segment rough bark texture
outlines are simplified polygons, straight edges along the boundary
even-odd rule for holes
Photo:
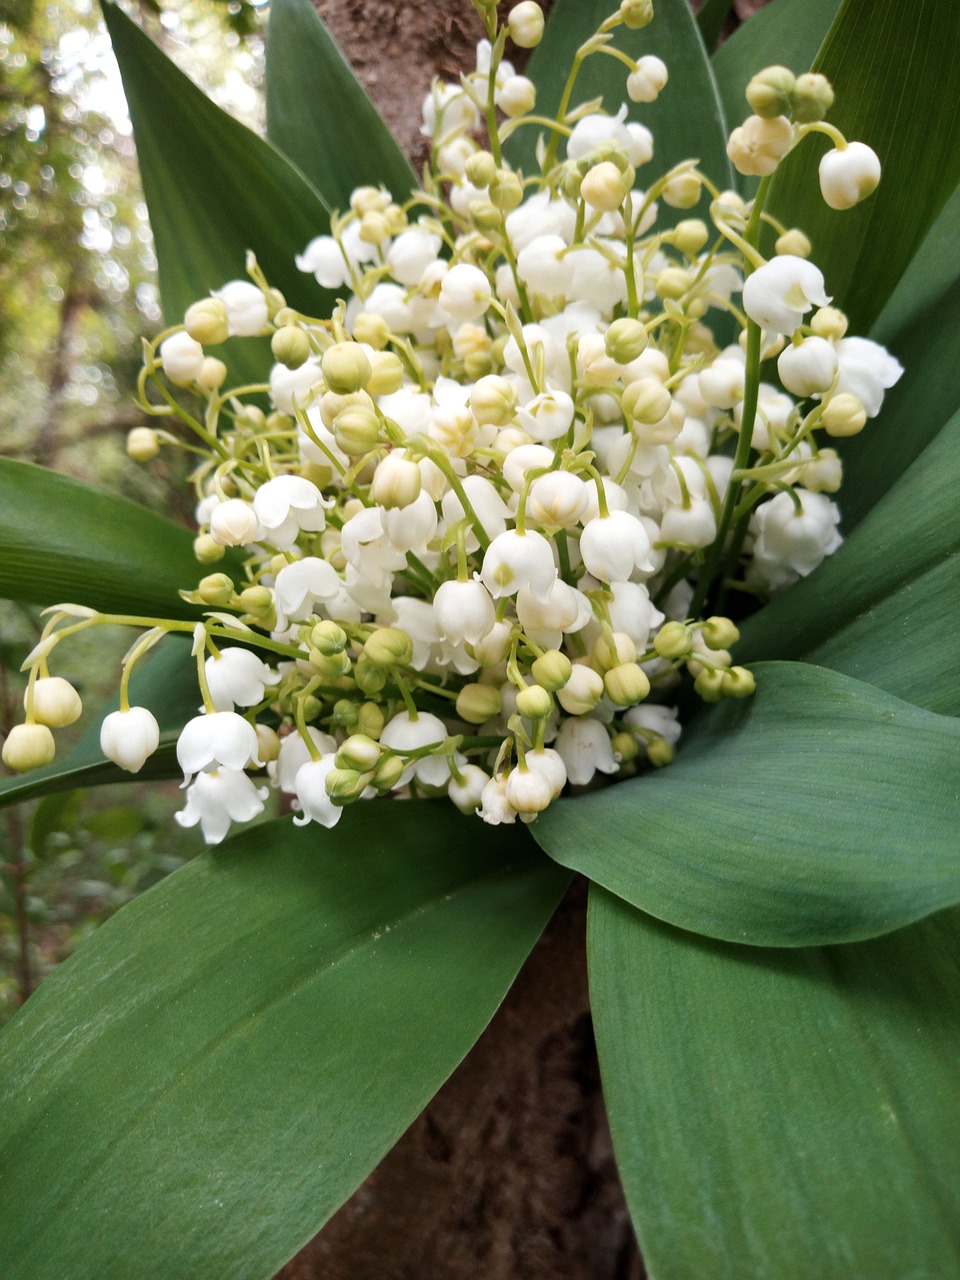
[[[307,1247],[283,1269],[278,1280],[617,1280],[641,1280],[644,1275],[617,1177],[602,1103],[588,1002],[585,960],[585,885],[575,885],[534,950],[509,995],[479,1042],[426,1110],[366,1182]]]

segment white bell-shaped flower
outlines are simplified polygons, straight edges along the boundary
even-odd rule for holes
[[[743,307],[748,316],[768,332],[791,335],[802,322],[805,314],[813,306],[825,306],[832,300],[825,293],[823,274],[811,261],[791,255],[779,255],[755,270],[746,280],[743,287]]]
[[[884,393],[898,382],[904,371],[901,363],[880,344],[861,337],[845,337],[836,343],[836,352],[839,363],[839,376],[836,392],[854,394],[863,405],[869,418],[878,415],[883,402]]]
[[[187,722],[180,734],[177,745],[177,759],[188,782],[193,775],[220,766],[229,770],[244,770],[250,763],[261,765],[258,753],[258,742],[255,728],[240,715],[230,711],[218,711],[197,716]]]
[[[480,575],[480,579],[495,600],[516,594],[522,587],[528,587],[535,598],[545,603],[549,599],[551,590],[558,577],[553,556],[552,544],[541,535],[529,530],[522,534],[514,530],[508,530],[494,539],[485,552]]]
[[[429,265],[437,259],[442,243],[439,236],[420,227],[413,227],[403,232],[393,240],[386,257],[387,265],[393,278],[400,283],[411,287],[417,285]]]
[[[381,516],[384,532],[391,545],[399,552],[413,551],[422,557],[436,532],[438,525],[438,517],[435,503],[427,491],[423,489],[414,502],[402,507],[383,510]]]
[[[414,718],[406,711],[395,716],[387,723],[380,736],[381,747],[400,752],[411,752],[434,744],[439,745],[445,742],[448,736],[446,728],[440,719],[432,714],[421,712]],[[413,762],[404,771],[396,786],[401,787],[406,786],[414,776],[426,785],[437,786],[445,784],[451,775],[446,757],[442,755],[430,754]]]
[[[232,711],[235,706],[250,707],[264,700],[266,688],[278,684],[281,676],[274,671],[254,652],[237,647],[221,649],[219,656],[210,655],[205,662],[205,673],[210,693],[217,711]]]
[[[318,532],[325,528],[325,507],[333,504],[325,501],[319,489],[310,481],[297,475],[281,475],[267,482],[258,489],[253,501],[253,509],[261,527],[260,536],[275,547],[285,550],[294,546],[301,531]]]
[[[517,410],[517,419],[521,427],[537,442],[554,441],[566,434],[572,424],[574,416],[574,402],[566,392],[558,389],[546,389]]]
[[[542,527],[551,528],[569,528],[576,525],[586,510],[589,502],[589,486],[581,477],[565,471],[550,471],[534,480],[529,491],[527,510],[528,517]]]
[[[554,797],[552,784],[544,772],[524,766],[519,766],[510,772],[506,780],[505,796],[508,803],[523,818],[529,820],[547,808]]]
[[[145,762],[158,748],[160,736],[160,730],[156,718],[147,708],[135,706],[109,713],[101,725],[100,744],[103,754],[122,769],[132,773],[138,773]]]
[[[635,69],[628,76],[626,84],[628,96],[633,102],[649,103],[654,101],[665,86],[668,78],[668,69],[662,60],[654,55],[646,55],[638,59]]]
[[[255,542],[259,533],[259,523],[252,506],[241,499],[231,498],[219,503],[212,509],[209,519],[210,534],[214,542],[222,546],[245,546]]]
[[[294,370],[281,363],[273,364],[269,379],[271,397],[275,406],[281,413],[293,415],[297,407],[304,408],[311,399],[314,389],[319,387],[322,382],[322,375],[319,360],[309,359]]]
[[[522,444],[510,450],[505,459],[502,469],[503,477],[515,493],[519,493],[525,484],[528,472],[538,469],[546,470],[551,467],[555,460],[554,450],[545,445],[535,444]]]
[[[448,797],[461,812],[468,815],[476,813],[481,803],[483,792],[491,777],[477,765],[467,764],[459,768],[461,780],[451,777],[448,787]]]
[[[775,561],[800,576],[806,576],[840,545],[842,539],[838,531],[839,513],[837,506],[822,494],[797,489],[796,493],[800,506],[796,506],[789,493],[782,492],[757,506],[751,524],[756,534],[754,550],[756,556]]]
[[[567,782],[566,768],[562,756],[555,750],[547,747],[536,750],[528,750],[525,756],[526,764],[529,769],[536,769],[547,779],[554,797],[559,796]]]
[[[313,758],[309,749],[298,731],[287,735],[281,739],[279,752],[274,770],[277,783],[281,790],[287,793],[294,793],[296,789],[296,777],[300,768]],[[336,752],[337,744],[333,737],[309,725],[306,732],[321,755],[325,755]]]
[[[302,255],[297,255],[295,259],[296,265],[300,271],[313,274],[320,285],[329,289],[341,288],[350,282],[350,270],[349,265],[338,243],[332,236],[324,235],[311,240]]]
[[[549,295],[566,294],[572,281],[573,268],[565,253],[567,244],[560,235],[546,234],[535,237],[519,254],[517,260],[517,271],[520,278],[533,292]]]
[[[456,320],[463,321],[479,318],[487,311],[492,297],[491,284],[487,274],[471,264],[459,263],[450,268],[444,277],[440,290],[439,301],[441,308]]]
[[[464,582],[449,580],[439,586],[434,597],[433,606],[441,637],[459,644],[476,644],[493,629],[496,619],[495,606],[485,587],[478,580]]]
[[[630,578],[635,569],[653,572],[653,565],[650,560],[651,546],[646,530],[639,519],[624,511],[611,511],[607,517],[600,516],[586,524],[580,538],[580,554],[589,572],[603,582],[621,582]]]
[[[301,815],[293,818],[294,825],[303,826],[313,821],[329,829],[335,826],[343,812],[343,807],[333,803],[326,789],[326,776],[336,767],[334,751],[322,756],[320,760],[309,759],[298,768],[293,788],[301,808]]]
[[[833,344],[820,336],[805,337],[799,344],[786,346],[777,361],[780,378],[785,388],[794,395],[803,398],[828,390],[838,370],[838,356]]]
[[[213,292],[213,296],[221,301],[226,309],[230,336],[248,337],[257,335],[266,326],[268,318],[268,308],[266,299],[261,289],[249,281],[235,280]]]
[[[517,813],[508,800],[506,791],[507,781],[501,774],[490,780],[482,790],[479,814],[483,821],[490,825],[512,824],[516,821]]]
[[[842,150],[834,149],[824,154],[819,163],[819,178],[822,195],[827,205],[834,210],[845,210],[851,208],[871,194],[880,182],[881,166],[879,158],[869,146],[861,142],[853,141]]]
[[[517,612],[520,622],[528,636],[543,647],[552,648],[558,647],[562,634],[573,634],[587,625],[593,615],[589,600],[584,593],[556,577],[549,593],[544,599],[539,598],[527,587],[522,587],[517,596]]]
[[[651,633],[663,623],[664,615],[654,605],[647,587],[643,584],[627,581],[610,584],[611,598],[607,605],[610,624],[614,631],[628,634],[638,649],[641,653],[647,646]]]
[[[184,809],[174,814],[175,819],[182,827],[191,827],[199,824],[207,844],[218,844],[224,839],[232,822],[247,822],[258,816],[264,810],[264,802],[270,790],[266,787],[258,788],[248,776],[239,769],[219,768],[208,772],[201,772],[187,789]]]
[[[509,510],[494,485],[482,475],[468,475],[461,484],[474,514],[490,540],[506,531]],[[448,526],[462,520],[465,514],[464,508],[457,494],[451,488],[442,497],[441,506],[444,520]],[[470,527],[467,532],[466,548],[468,552],[476,550],[479,545],[475,534]]]
[[[159,353],[164,375],[177,386],[188,386],[198,379],[204,360],[204,353],[202,345],[185,332],[179,332],[166,339],[160,344]]]
[[[608,774],[615,773],[619,766],[613,752],[607,730],[599,721],[590,717],[572,716],[563,721],[555,741],[555,749],[562,758],[570,783],[577,786],[589,784],[597,771]]]
[[[336,597],[342,586],[339,576],[328,562],[318,557],[306,557],[282,568],[277,575],[275,583],[275,594],[278,619],[278,629],[282,630],[292,621],[303,621],[313,613],[318,602],[324,602]]]
[[[695,498],[687,505],[675,505],[667,507],[663,512],[660,523],[660,537],[663,542],[682,546],[703,548],[709,546],[716,539],[717,529],[716,516],[708,500]]]
[[[679,741],[682,731],[676,707],[669,707],[648,702],[629,708],[622,716],[626,723],[640,729],[646,729],[660,736],[672,747]]]

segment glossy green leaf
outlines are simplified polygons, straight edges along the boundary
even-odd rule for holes
[[[923,243],[885,305],[872,330],[871,337],[884,344],[895,342],[914,325],[930,315],[932,310],[954,290],[960,275],[960,186],[947,202],[925,238]]]
[[[187,530],[135,503],[29,463],[0,458],[0,596],[43,606],[64,602],[76,602],[101,611],[160,615],[178,618],[197,616],[197,610],[181,601],[178,590],[194,588],[204,572],[192,552],[193,537]]]
[[[331,208],[348,209],[350,193],[361,184],[385,185],[397,201],[404,201],[418,184],[414,171],[309,0],[272,0],[267,34],[265,78],[268,139],[300,168]]]
[[[799,74],[810,68],[836,15],[841,0],[773,0],[734,32],[714,54],[712,63],[727,121],[731,128],[741,123],[751,111],[744,96],[745,89],[753,75],[769,65],[785,65]],[[754,180],[737,178],[741,185]]]
[[[960,613],[960,505],[957,501],[956,478],[960,471],[960,415],[959,411],[896,485],[865,518],[842,547],[813,573],[769,604],[746,624],[736,651],[739,662],[770,656],[811,661],[866,681],[929,710],[960,716],[960,647],[955,643],[956,621]]]
[[[716,47],[732,10],[732,0],[705,0],[696,13],[697,24],[705,49],[711,53]]]
[[[161,296],[167,324],[180,323],[187,305],[230,280],[245,277],[246,251],[253,250],[271,285],[280,289],[289,303],[314,316],[327,313],[335,299],[295,266],[295,257],[313,237],[329,229],[329,211],[320,196],[295,166],[271,145],[214,105],[112,0],[103,0],[102,6],[120,68],[136,141],[138,158],[156,248]],[[245,340],[216,348],[236,375],[259,383],[269,363],[268,346]]]
[[[695,937],[644,916],[613,896],[593,888],[588,929],[591,1004],[615,1152],[646,1265],[657,1280],[945,1280],[960,1278],[960,1097],[955,1070],[960,1054],[960,912],[953,910],[878,940],[848,946],[788,951],[757,950]]]
[[[960,7],[952,0],[917,0],[910,6],[866,0],[845,0],[814,65],[833,82],[837,97],[828,119],[849,138],[867,142],[881,158],[884,176],[875,194],[855,208],[841,213],[828,208],[821,197],[817,169],[821,155],[832,145],[824,138],[808,138],[782,165],[772,183],[768,209],[788,224],[800,226],[812,240],[814,260],[824,273],[828,292],[849,316],[853,332],[864,333],[877,317],[937,215],[960,181],[960,100],[956,92],[956,68],[960,60]]]
[[[161,732],[161,746],[136,775],[122,770],[104,757],[99,746],[99,731],[104,716],[119,706],[116,697],[95,711],[85,708],[84,721],[89,726],[74,750],[59,756],[49,765],[25,774],[0,777],[0,807],[32,798],[85,786],[182,777],[174,752],[179,731],[189,718],[197,714],[199,702],[195,661],[190,657],[190,645],[183,640],[168,638],[135,669],[130,682],[131,705],[147,707],[156,716]]]
[[[492,830],[444,805],[382,801],[357,805],[332,832],[279,820],[255,828],[202,856],[123,909],[50,978],[0,1037],[0,1272],[6,1280],[131,1280],[255,1280],[268,1277],[323,1224],[397,1139],[482,1032],[556,904],[569,879],[538,854],[523,828]]]
[[[713,74],[694,19],[685,0],[659,0],[654,21],[639,32],[616,28],[614,45],[634,58],[653,53],[668,63],[671,78],[654,104],[630,104],[625,89],[626,68],[614,58],[597,53],[587,59],[576,82],[571,106],[602,95],[605,109],[614,114],[623,102],[629,103],[629,118],[647,126],[654,133],[654,157],[650,167],[658,175],[684,159],[698,158],[707,174],[723,188],[733,181],[726,153],[726,127]],[[531,58],[526,73],[537,86],[537,114],[553,116],[559,106],[567,72],[576,51],[611,13],[610,0],[557,0],[551,11],[543,39]],[[538,128],[528,127],[515,133],[506,149],[511,162],[531,174],[538,170],[535,152]],[[666,208],[660,210],[666,222],[691,214]],[[641,168],[638,180],[643,185],[645,171]]]
[[[662,770],[551,806],[532,827],[536,840],[552,857],[656,917],[709,936],[757,945],[796,946],[861,939],[890,931],[960,900],[960,859],[957,855],[960,801],[955,775],[960,751],[960,722],[913,707],[871,686],[821,668],[789,663],[763,663],[754,668],[758,688],[753,698],[726,702],[699,717],[685,734],[674,763]]]

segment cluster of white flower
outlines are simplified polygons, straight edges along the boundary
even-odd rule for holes
[[[209,842],[262,810],[267,793],[246,771],[262,767],[308,820],[331,827],[351,801],[398,791],[439,794],[492,823],[534,820],[567,785],[668,763],[680,732],[671,694],[685,671],[704,700],[749,695],[754,678],[729,657],[738,629],[719,611],[732,586],[765,595],[809,573],[838,545],[840,458],[820,440],[859,432],[901,370],[883,348],[847,333],[803,236],[763,214],[764,184],[752,204],[712,184],[692,160],[638,185],[655,149],[645,126],[588,104],[551,123],[535,115],[535,86],[502,59],[507,32],[523,48],[537,44],[544,24],[538,5],[522,0],[501,30],[492,6],[474,70],[459,84],[435,83],[422,112],[434,148],[425,187],[402,205],[374,187],[355,190],[348,210],[305,249],[297,265],[343,298],[327,321],[299,315],[250,265],[251,281],[234,281],[188,310],[184,325],[157,341],[142,381],[146,407],[190,426],[206,453],[197,471],[197,558],[212,567],[232,547],[244,548],[243,573],[211,572],[187,598],[211,610],[194,635],[204,709],[179,735],[178,756],[188,789],[182,824],[200,824]],[[832,94],[825,80],[772,67],[750,82],[751,117],[731,135],[730,155],[741,171],[767,176],[807,131],[827,131],[837,145],[820,170],[827,202],[844,208],[870,191],[880,176],[874,155],[821,121]],[[158,744],[156,721],[125,703],[103,723],[102,750],[124,768],[137,770]],[[228,338],[270,334],[275,363],[262,387],[226,390],[227,367],[204,349]],[[651,102],[668,82],[660,59],[624,57],[630,101]],[[540,171],[525,176],[507,166],[503,147],[520,126],[541,129]],[[52,723],[39,712],[58,615],[34,660],[25,730]],[[618,25],[645,26],[650,0],[626,0],[582,52],[606,50]],[[147,459],[174,436],[140,428],[130,451]],[[194,418],[166,384],[200,393],[206,409]],[[658,202],[685,212],[707,203],[707,218],[659,219]],[[774,257],[760,256],[759,231],[770,224],[777,237]],[[733,318],[741,340],[717,345]]]

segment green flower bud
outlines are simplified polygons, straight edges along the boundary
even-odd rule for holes
[[[359,726],[360,715],[358,705],[350,699],[341,699],[334,703],[331,715],[334,725],[348,729],[352,729]]]
[[[604,674],[604,686],[606,694],[617,706],[633,706],[648,696],[650,689],[649,679],[639,665],[634,662],[629,662],[613,667]]]
[[[677,224],[673,233],[674,242],[681,251],[691,257],[695,257],[706,244],[709,237],[709,232],[705,223],[700,219],[684,219]]]
[[[202,345],[216,345],[225,341],[229,333],[228,316],[225,304],[219,299],[211,297],[197,301],[189,307],[185,314],[184,325],[189,336]]]
[[[624,25],[633,30],[642,28],[648,25],[653,18],[654,13],[652,0],[621,0],[619,12]]]
[[[593,664],[602,671],[624,664],[633,663],[636,658],[636,647],[631,637],[624,632],[612,632],[598,638],[595,643],[592,652]]]
[[[278,329],[273,335],[271,341],[272,354],[277,361],[292,370],[299,368],[306,362],[311,353],[310,339],[304,330],[295,324],[288,324]]]
[[[812,250],[811,242],[805,234],[797,228],[787,230],[775,240],[775,251],[777,255],[789,255],[804,258],[808,258]]]
[[[338,446],[351,457],[360,457],[376,448],[380,441],[380,424],[375,411],[361,404],[355,404],[343,409],[334,420],[332,430]]]
[[[637,757],[639,748],[636,737],[631,732],[621,731],[613,736],[611,740],[611,747],[615,755],[619,757],[622,763],[628,763]]]
[[[516,701],[517,711],[520,715],[532,720],[544,719],[552,713],[554,706],[553,698],[546,689],[538,685],[532,685],[518,692]]]
[[[280,740],[276,731],[270,726],[258,724],[256,730],[259,758],[265,764],[278,758],[280,745]]]
[[[11,729],[4,742],[2,750],[2,760],[7,767],[18,772],[24,772],[51,763],[55,755],[55,740],[50,728],[42,724],[18,724]]]
[[[138,427],[131,430],[128,434],[126,444],[127,455],[137,462],[146,462],[156,457],[160,449],[160,443],[157,434],[151,427]]]
[[[234,583],[228,575],[221,573],[204,576],[198,585],[197,594],[203,602],[215,607],[227,606],[234,599],[235,591]]]
[[[397,785],[406,768],[402,759],[395,755],[383,754],[376,770],[372,784],[380,791],[388,791]]]
[[[371,367],[368,357],[357,342],[336,343],[324,352],[321,361],[321,367],[324,379],[329,390],[339,394],[346,394],[358,391],[365,387],[371,375]]]
[[[352,664],[349,654],[342,652],[327,654],[316,648],[310,648],[309,653],[309,661],[317,674],[326,678],[333,679],[349,674],[352,668]]]
[[[720,701],[723,696],[723,686],[727,671],[709,668],[701,668],[694,682],[695,692],[705,701],[711,703]]]
[[[691,630],[683,623],[676,621],[671,621],[664,624],[654,639],[653,646],[659,656],[666,659],[680,659],[690,652],[692,644]]]
[[[531,664],[531,672],[537,684],[552,693],[564,687],[569,681],[572,671],[572,664],[569,658],[558,650],[548,650]]]
[[[490,200],[475,200],[470,203],[469,210],[471,221],[477,229],[483,232],[495,231],[499,229],[502,218],[500,210]]]
[[[497,686],[473,683],[460,690],[456,700],[457,715],[469,724],[480,725],[500,714],[503,703],[501,692]]]
[[[569,162],[564,168],[561,184],[562,193],[572,200],[579,198],[583,177],[582,173],[577,165]]]
[[[71,683],[62,677],[50,676],[36,679],[33,686],[32,714],[35,722],[54,728],[59,728],[75,723],[82,713],[82,702],[78,693]],[[28,694],[25,690],[23,699],[25,711],[28,707]]]
[[[197,560],[202,563],[213,563],[222,559],[226,551],[225,547],[215,542],[209,534],[201,534],[194,540],[193,549]]]
[[[475,382],[492,372],[493,366],[493,360],[491,354],[486,351],[479,351],[470,354],[464,358],[464,373],[471,382]]]
[[[617,363],[622,365],[627,364],[639,357],[647,346],[648,338],[646,327],[638,320],[625,317],[614,321],[608,328],[605,337],[605,346],[606,354]]]
[[[659,768],[671,763],[674,757],[673,747],[664,738],[658,738],[647,744],[647,756],[650,763],[654,766]]]
[[[390,331],[387,322],[381,315],[371,312],[362,312],[357,315],[353,325],[353,336],[356,342],[363,343],[371,346],[378,351],[383,350],[388,344],[390,340]]]
[[[361,654],[356,663],[353,674],[357,686],[366,696],[371,697],[381,692],[386,684],[387,674],[382,667],[371,662],[365,654]]]
[[[342,805],[358,800],[368,781],[365,776],[356,770],[347,768],[334,768],[326,775],[325,784],[327,792],[333,802]]]
[[[650,425],[660,422],[670,410],[672,399],[670,393],[657,378],[645,377],[628,384],[623,393],[621,404],[626,417],[635,422]]]
[[[274,594],[269,588],[261,586],[251,586],[243,590],[238,597],[238,602],[244,612],[258,619],[265,619],[275,613],[275,605]]]
[[[488,187],[494,180],[497,174],[497,166],[492,155],[487,151],[477,151],[467,159],[465,166],[465,175],[468,181],[474,186],[481,189]]]
[[[235,421],[237,427],[258,434],[262,433],[266,428],[266,416],[263,410],[252,404],[242,404],[237,413]]]
[[[378,743],[360,732],[347,738],[336,753],[335,762],[338,767],[345,769],[354,769],[364,773],[374,769],[379,762],[382,752]]]
[[[513,171],[501,169],[497,171],[496,175],[489,185],[489,194],[491,203],[499,210],[506,212],[516,208],[523,200],[523,186],[518,176]]]
[[[728,618],[720,616],[712,616],[702,623],[700,630],[704,644],[712,650],[726,650],[739,639],[739,631],[735,624]]]
[[[367,392],[372,396],[391,394],[400,389],[403,381],[404,371],[402,362],[398,356],[392,352],[378,352],[370,359],[371,369],[371,376],[367,384]]]
[[[812,72],[799,76],[795,82],[792,98],[792,113],[795,120],[801,123],[809,123],[823,120],[834,101],[834,91],[829,81],[824,75]]]
[[[684,296],[692,286],[693,280],[690,274],[681,268],[672,267],[663,269],[655,279],[654,284],[655,292],[660,298],[678,300]]]
[[[850,393],[840,393],[832,397],[823,409],[822,422],[827,434],[835,438],[841,438],[856,435],[864,428],[867,419],[864,407],[858,398]]]
[[[723,672],[722,691],[725,695],[738,698],[751,696],[755,691],[755,680],[752,674],[747,668],[740,666],[734,666]]]
[[[383,712],[377,704],[372,702],[365,702],[360,706],[358,716],[358,727],[368,738],[379,740],[384,727],[385,721]]]
[[[687,172],[675,176],[666,183],[662,192],[662,198],[668,206],[679,209],[686,209],[691,208],[698,203],[702,190],[701,178],[695,172]]]
[[[390,222],[383,211],[377,210],[368,210],[362,217],[360,227],[360,238],[364,243],[379,245],[390,237]]]
[[[413,641],[406,632],[396,627],[380,627],[369,636],[363,647],[367,659],[376,666],[386,668],[409,663],[413,655]]]
[[[759,116],[767,118],[790,114],[796,78],[788,68],[778,65],[774,65],[766,68],[752,77],[746,89],[746,98],[752,110]]]
[[[321,653],[328,656],[339,654],[345,650],[348,640],[346,632],[336,623],[330,620],[323,620],[314,625],[311,630],[309,640],[311,646],[317,649]]]

